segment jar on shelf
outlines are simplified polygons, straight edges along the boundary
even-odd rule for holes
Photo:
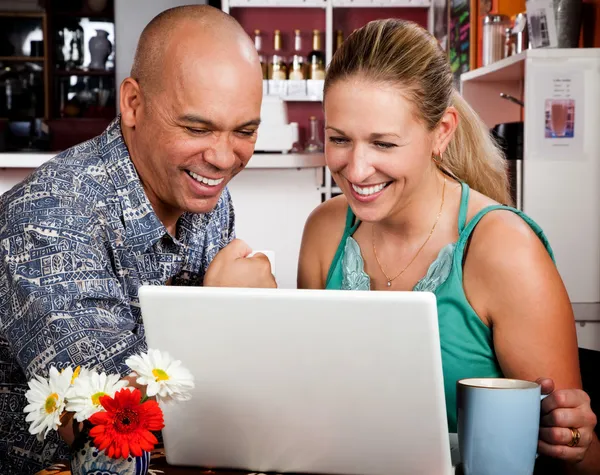
[[[483,32],[483,65],[485,66],[504,58],[505,33],[506,29],[510,26],[510,20],[506,15],[489,14],[484,17]]]

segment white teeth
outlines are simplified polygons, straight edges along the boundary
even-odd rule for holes
[[[205,184],[209,186],[214,186],[218,185],[223,182],[224,178],[216,179],[210,179],[199,175],[191,171],[188,171],[188,174],[192,177],[197,181],[201,183]]]
[[[352,184],[352,188],[353,188],[355,192],[362,196],[368,196],[381,191],[386,185],[386,183],[383,183],[378,185],[367,187],[360,187],[354,184]]]

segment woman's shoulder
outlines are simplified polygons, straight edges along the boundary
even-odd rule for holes
[[[329,268],[344,233],[345,224],[348,207],[346,198],[342,195],[331,199],[318,206],[308,217],[304,230],[299,261],[298,288],[324,288]]]
[[[348,204],[346,199],[342,194],[324,202],[312,211],[307,220],[305,227],[305,235],[317,238],[319,242],[339,242],[344,232],[345,225],[348,209]]]
[[[517,274],[522,278],[535,278],[541,269],[547,269],[553,266],[551,255],[544,236],[540,228],[531,220],[521,213],[510,209],[501,208],[484,214],[474,228],[469,238],[467,260],[470,264],[470,268],[475,271],[477,276],[486,281],[495,275],[494,284],[498,284],[497,279],[515,279]],[[473,191],[467,218],[467,223],[486,208],[500,204],[480,193]]]
[[[532,225],[537,227],[532,221],[519,211],[512,208],[498,208],[483,215],[472,232],[471,240],[473,246],[485,247],[489,251],[508,251],[515,245],[533,245],[537,246],[541,244],[539,237],[539,229],[534,229]],[[484,210],[501,204],[477,191],[471,189],[467,219],[467,224]]]

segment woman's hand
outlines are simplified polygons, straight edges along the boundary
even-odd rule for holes
[[[540,430],[538,446],[538,453],[572,463],[577,463],[583,461],[594,438],[594,429],[598,421],[590,406],[590,398],[584,391],[577,389],[554,390],[554,383],[552,379],[541,378],[536,381],[542,386],[542,394],[548,395],[542,402]],[[580,436],[579,441],[575,440],[578,432]]]

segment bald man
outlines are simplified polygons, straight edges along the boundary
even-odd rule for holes
[[[188,6],[169,10],[156,17],[141,34],[131,75],[121,84],[121,114],[101,136],[61,153],[0,199],[0,434],[0,474],[31,474],[66,456],[66,444],[52,430],[43,442],[29,434],[24,412],[27,381],[35,375],[48,376],[49,367],[81,366],[126,376],[125,358],[146,348],[137,292],[141,285],[184,285],[276,287],[266,256],[247,257],[251,251],[243,242],[234,239],[234,213],[226,184],[246,166],[254,151],[262,98],[261,67],[252,42],[233,18],[208,6]]]

